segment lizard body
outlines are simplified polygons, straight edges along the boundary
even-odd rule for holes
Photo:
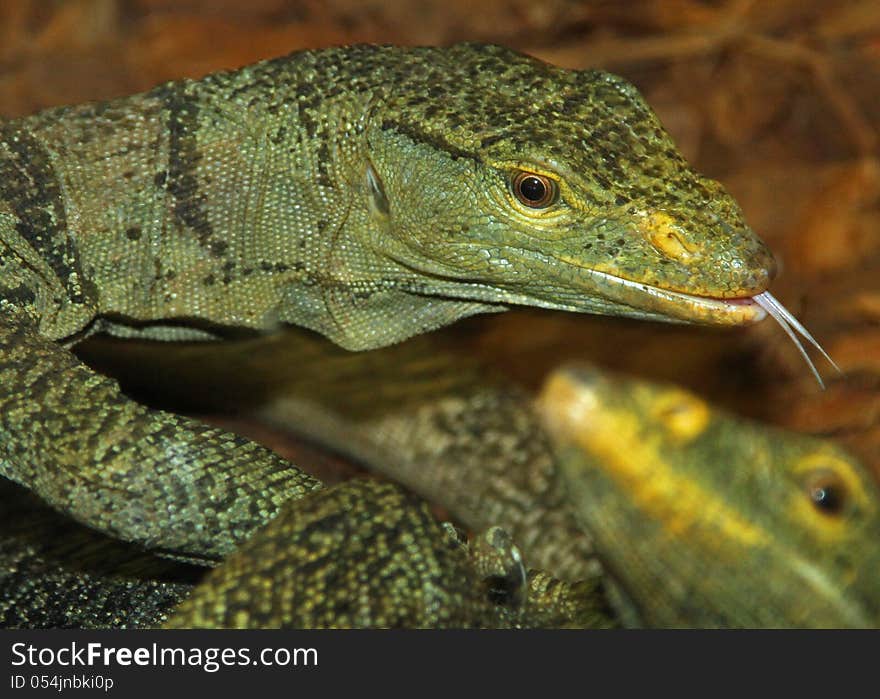
[[[382,347],[476,313],[502,310],[511,304],[728,325],[754,322],[765,315],[751,298],[765,290],[775,270],[771,254],[744,222],[740,210],[719,185],[692,172],[634,88],[606,72],[562,70],[499,47],[468,44],[439,49],[360,46],[301,53],[195,81],[170,82],[147,93],[98,104],[60,108],[1,124],[0,142],[0,474],[24,485],[61,511],[100,531],[180,558],[216,562],[277,514],[284,503],[321,487],[317,481],[262,447],[180,416],[147,409],[122,395],[115,383],[90,371],[70,354],[67,347],[95,332],[166,339],[205,339],[243,330],[267,330],[283,322],[310,328],[351,351]]]
[[[560,371],[549,379],[537,412],[528,394],[460,356],[431,353],[427,338],[372,353],[348,354],[308,334],[289,332],[284,338],[215,350],[193,346],[182,354],[188,386],[167,366],[159,374],[185,393],[207,379],[198,372],[217,363],[260,394],[275,395],[262,412],[266,418],[357,457],[379,471],[442,503],[458,521],[476,531],[498,522],[512,533],[526,563],[578,583],[572,587],[537,572],[530,577],[529,608],[519,610],[485,604],[471,563],[451,552],[454,564],[441,566],[468,594],[447,604],[458,624],[549,626],[607,624],[607,590],[622,621],[632,626],[876,626],[876,613],[869,603],[875,596],[871,562],[876,554],[877,493],[862,465],[830,443],[728,417],[680,389],[619,378],[588,369]],[[193,593],[195,599],[175,617],[174,625],[328,625],[350,623],[334,615],[332,602],[377,586],[367,600],[383,599],[381,579],[340,579],[333,566],[351,571],[372,558],[340,547],[304,582],[299,544],[306,522],[326,517],[341,538],[352,525],[370,539],[370,522],[357,527],[342,514],[352,507],[381,521],[383,508],[368,497],[352,506],[350,494],[338,493],[313,501],[309,515],[298,511],[302,501],[288,503],[274,526],[262,529]],[[64,591],[92,587],[99,602],[111,588],[124,608],[138,579],[83,581],[82,572],[100,572],[63,559],[67,583],[59,595],[57,564],[47,572],[40,563],[22,571],[0,573],[0,591],[31,624],[61,616],[106,625],[108,617],[84,604],[65,602]],[[828,487],[839,478],[856,506],[825,514],[811,499],[810,483],[817,474]],[[145,573],[126,623],[133,624],[154,612],[156,595],[170,609],[168,590],[155,590],[156,573]],[[400,494],[399,522],[410,517],[432,533],[413,542],[447,541],[412,500]],[[605,473],[616,470],[647,473],[621,489],[608,488]],[[33,518],[20,503],[9,513],[34,547]],[[126,570],[129,556],[117,543],[101,557]],[[414,606],[406,617],[414,626],[441,623]],[[312,617],[284,600],[307,596]],[[538,586],[542,581],[564,597],[554,604]],[[67,533],[52,538],[74,554],[77,548]],[[639,436],[621,442],[613,437],[638,428]],[[592,410],[572,413],[580,398]],[[411,577],[405,586],[417,596],[420,588]],[[6,545],[20,562],[22,545]],[[360,623],[378,622],[368,609]],[[241,407],[232,386],[231,404]],[[21,593],[49,588],[50,594]]]
[[[597,609],[595,590],[587,584],[568,585],[538,571],[528,576],[516,547],[503,531],[495,527],[467,547],[436,521],[425,503],[392,484],[352,480],[310,495],[288,508],[206,578],[171,616],[165,628],[258,628],[469,627],[609,626],[610,622],[602,608]]]
[[[225,387],[227,406],[239,410],[252,400],[261,418],[350,456],[443,506],[458,523],[476,532],[498,524],[510,533],[528,566],[544,569],[566,581],[580,581],[599,597],[610,591],[620,620],[635,626],[876,626],[879,616],[871,602],[878,589],[872,571],[877,550],[878,494],[865,467],[831,442],[736,419],[673,386],[617,377],[597,369],[561,370],[551,375],[536,410],[532,394],[460,351],[461,337],[452,333],[438,333],[370,353],[348,353],[313,335],[291,329],[281,336],[220,347],[190,346],[172,356],[152,354],[167,387],[190,397],[224,371],[241,378]],[[838,514],[824,513],[811,499],[810,483],[817,477],[846,484],[841,494],[855,504]],[[634,474],[615,490],[603,484],[605,473],[617,471]],[[136,353],[127,363],[148,364],[148,357]],[[568,415],[579,400],[592,409]],[[205,404],[216,405],[221,396],[208,396]]]
[[[76,524],[54,512],[12,483],[0,484],[0,626],[6,628],[147,628],[168,622],[169,627],[307,628],[324,627],[524,627],[557,628],[564,626],[598,628],[615,624],[604,596],[593,580],[567,584],[542,571],[526,571],[517,547],[504,531],[494,526],[467,544],[451,527],[438,524],[422,502],[394,485],[352,480],[291,503],[208,576],[202,568],[160,558]]]
[[[353,456],[444,506],[461,524],[479,530],[494,522],[509,531],[530,564],[568,580],[584,580],[610,591],[621,620],[632,625],[751,627],[876,626],[880,620],[875,562],[880,553],[880,494],[867,467],[833,443],[737,418],[676,387],[620,377],[586,365],[549,374],[536,406],[531,395],[505,378],[454,353],[445,355],[414,343],[384,350],[371,358],[355,355],[348,358],[300,338],[285,343],[285,351],[319,380],[301,381],[276,369],[271,401],[260,409],[262,416]],[[258,377],[260,362],[277,367],[271,351],[264,357],[251,353],[245,363]]]

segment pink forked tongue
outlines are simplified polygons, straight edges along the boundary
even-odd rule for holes
[[[771,316],[776,320],[793,342],[808,365],[821,388],[825,388],[822,379],[800,340],[795,333],[799,334],[819,351],[838,373],[842,373],[840,369],[815,339],[791,313],[776,299],[770,293],[765,291],[753,297],[753,300]]]

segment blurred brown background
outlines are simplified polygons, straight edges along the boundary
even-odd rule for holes
[[[584,358],[644,376],[675,380],[734,410],[773,423],[840,439],[880,472],[880,167],[877,148],[880,125],[880,4],[875,0],[777,0],[771,3],[754,0],[546,0],[412,0],[249,0],[4,0],[0,5],[0,113],[11,117],[56,104],[108,98],[148,88],[161,81],[238,66],[298,49],[354,42],[440,44],[467,39],[507,44],[568,68],[604,67],[637,83],[691,161],[705,173],[722,181],[739,200],[753,226],[779,255],[782,272],[772,292],[811,330],[846,372],[842,379],[817,360],[830,385],[823,394],[781,329],[770,321],[751,328],[725,331],[522,311],[470,322],[468,337],[474,349],[534,386],[551,366],[566,358]]]

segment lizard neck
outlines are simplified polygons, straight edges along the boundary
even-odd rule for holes
[[[365,224],[366,203],[361,203],[364,163],[361,134],[369,93],[343,90],[306,103],[297,96],[328,87],[321,75],[312,75],[313,83],[287,84],[275,91],[266,90],[266,81],[274,78],[258,66],[235,73],[220,74],[199,82],[171,82],[142,95],[96,105],[51,110],[22,121],[20,126],[49,153],[64,201],[68,241],[90,294],[78,316],[56,309],[43,324],[44,332],[56,339],[74,337],[94,317],[110,332],[180,338],[180,331],[140,332],[144,327],[169,326],[269,328],[281,320],[310,326],[309,315],[326,316],[321,300],[327,292],[355,279],[349,259],[371,263],[368,253],[333,255],[337,249],[358,253],[346,232]],[[291,294],[302,298],[290,307]],[[261,68],[271,74],[271,62]]]

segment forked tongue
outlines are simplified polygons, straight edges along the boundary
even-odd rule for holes
[[[838,373],[843,373],[840,369],[815,339],[793,315],[776,299],[770,293],[765,291],[753,297],[753,300],[771,316],[776,320],[793,342],[806,362],[821,388],[825,388],[824,382],[797,335],[797,333],[818,350]]]

